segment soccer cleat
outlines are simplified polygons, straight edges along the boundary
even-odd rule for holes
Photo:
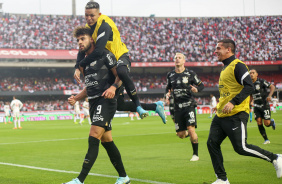
[[[22,127],[19,127],[17,128],[22,129]]]
[[[116,182],[115,184],[130,184],[130,180],[128,176],[124,177],[119,177]]]
[[[194,154],[190,160],[191,161],[198,161],[199,160],[199,156],[195,155]]]
[[[17,129],[17,127],[15,127],[12,129]]]
[[[65,183],[62,184],[83,184],[85,183],[81,183],[79,179],[77,178],[75,179],[73,179],[72,181]]]
[[[264,140],[266,141],[262,144],[270,144],[270,141],[268,140]]]
[[[271,122],[273,122],[272,127],[273,130],[275,130],[276,126],[274,119],[271,119]]]
[[[230,184],[230,181],[229,183],[228,179],[225,181],[221,179],[217,179],[216,181],[211,184]]]
[[[166,116],[164,110],[164,106],[162,101],[159,101],[154,103],[157,105],[155,112],[158,113],[162,120],[165,125],[166,123]]]
[[[277,176],[277,178],[282,178],[282,155],[278,154],[277,153],[278,157],[276,160],[273,160],[273,163],[272,163],[275,168]]]
[[[148,116],[148,111],[146,111],[140,106],[138,106],[137,109],[136,109],[141,119],[142,119]]]

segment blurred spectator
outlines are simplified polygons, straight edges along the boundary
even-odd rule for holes
[[[236,53],[236,57],[243,61],[272,61],[281,60],[282,49],[281,42],[282,16],[255,16],[251,17],[240,17],[190,18],[179,18],[175,19],[167,18],[147,18],[125,17],[112,17],[118,28],[123,27],[120,31],[122,39],[130,51],[131,59],[134,62],[173,62],[174,53],[179,52],[184,53],[190,62],[213,62],[217,61],[213,53],[215,46],[217,40],[228,38],[235,40],[238,46]],[[73,49],[77,48],[76,42],[72,35],[74,27],[85,24],[83,16],[79,16],[35,15],[20,16],[12,15],[6,15],[0,21],[0,48],[43,49]]]

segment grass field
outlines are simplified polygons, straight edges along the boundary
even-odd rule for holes
[[[159,117],[147,117],[146,119],[138,121],[130,121],[130,118],[115,118],[113,121],[113,134],[114,140],[121,153],[127,173],[131,179],[131,184],[142,184],[146,183],[161,184],[202,184],[211,183],[216,180],[206,145],[211,119],[207,119],[209,115],[197,115],[198,125],[197,133],[199,138],[199,152],[200,160],[197,162],[189,162],[192,155],[192,148],[189,139],[180,139],[175,135],[174,126],[169,116],[167,125],[163,125]],[[71,120],[63,120],[59,121],[22,122],[23,129],[13,130],[13,124],[0,124],[0,184],[59,184],[70,180],[78,176],[88,145],[87,141],[90,126],[86,122],[82,126],[74,124]],[[275,170],[272,164],[260,159],[249,157],[241,156],[234,152],[229,140],[227,138],[222,145],[225,166],[230,184],[275,184],[282,183],[282,179],[277,179]],[[263,139],[259,133],[256,122],[248,123],[248,143],[257,145],[264,149],[277,153],[282,153],[282,111],[271,115],[276,120],[277,128],[274,132],[270,127],[265,129],[272,144],[263,145]],[[100,146],[99,155],[91,171],[91,175],[85,180],[85,184],[111,184],[115,183],[117,174],[110,162],[104,148]]]

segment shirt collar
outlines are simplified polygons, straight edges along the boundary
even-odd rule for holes
[[[232,55],[232,56],[222,61],[224,65],[224,66],[228,66],[234,59],[235,61],[235,55]]]

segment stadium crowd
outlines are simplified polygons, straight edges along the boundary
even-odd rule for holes
[[[255,16],[251,17],[205,18],[179,18],[175,19],[167,18],[147,18],[125,17],[112,17],[121,32],[122,39],[130,50],[131,58],[133,62],[171,62],[175,52],[183,52],[187,57],[187,61],[194,62],[215,62],[216,60],[213,54],[215,45],[217,40],[225,38],[230,38],[236,41],[238,47],[236,54],[237,58],[243,61],[270,61],[282,60],[281,34],[282,24],[282,16]],[[84,16],[77,16],[31,15],[25,16],[5,14],[0,20],[0,48],[37,49],[73,49],[77,48],[76,42],[72,35],[73,28],[79,25],[85,25]]]
[[[52,91],[73,90],[82,90],[85,86],[84,82],[78,84],[73,78],[61,77],[3,77],[2,78],[0,74],[1,79],[0,84],[0,91],[27,91],[31,92],[38,91]],[[137,74],[132,74],[132,78],[135,85],[137,89],[137,91],[141,91],[145,92],[151,89],[166,89],[166,74],[161,75],[145,74],[147,75]],[[199,77],[203,83],[206,88],[213,87],[218,87],[218,80],[219,74],[208,74],[210,75],[203,74],[199,74]],[[265,79],[275,85],[281,83],[282,83],[282,74],[274,72],[271,73],[267,72],[259,75],[260,77]]]

